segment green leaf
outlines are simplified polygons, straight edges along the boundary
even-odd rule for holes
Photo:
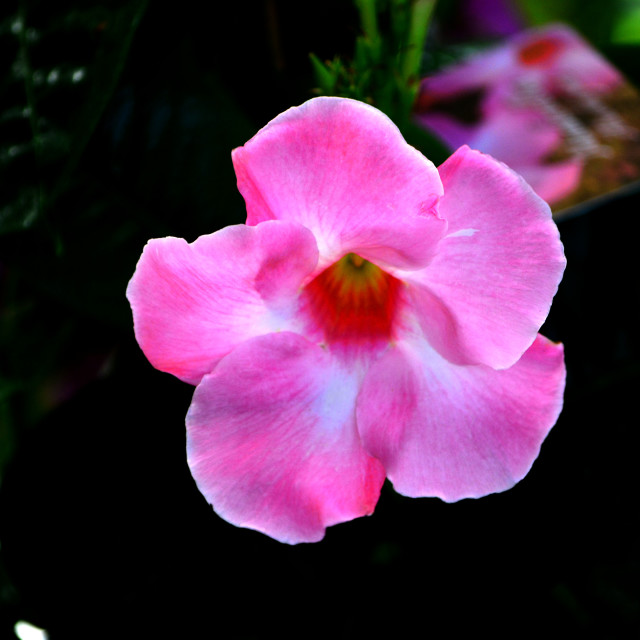
[[[624,12],[620,16],[615,22],[611,36],[611,41],[616,44],[625,45],[636,44],[640,43],[640,6],[634,6],[629,8]]]
[[[334,71],[330,69],[323,63],[319,59],[315,54],[311,53],[309,55],[317,83],[320,90],[326,95],[331,95],[333,92],[336,85],[337,77]]]

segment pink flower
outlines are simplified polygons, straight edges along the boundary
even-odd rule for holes
[[[126,293],[132,306],[137,340],[153,366],[197,386],[186,420],[188,461],[198,487],[220,516],[236,525],[256,529],[288,544],[320,540],[326,527],[373,512],[385,475],[406,496],[437,496],[449,502],[506,490],[526,475],[561,408],[565,373],[562,347],[538,335],[565,267],[563,249],[548,207],[518,175],[486,155],[462,147],[438,169],[404,141],[396,126],[382,113],[364,103],[338,98],[316,98],[275,118],[233,156],[239,187],[248,207],[247,225],[231,226],[192,242],[170,237],[148,242]]]
[[[549,161],[553,153],[560,151],[567,134],[561,121],[574,116],[554,104],[559,95],[568,102],[576,102],[576,95],[596,96],[606,94],[622,84],[623,80],[619,73],[570,29],[562,25],[553,25],[517,35],[504,44],[473,56],[467,61],[424,79],[416,111],[416,121],[435,132],[452,148],[465,144],[494,156],[520,173],[540,196],[553,205],[576,189],[580,181],[585,158],[583,153],[571,152],[569,158],[559,161]],[[470,102],[475,102],[476,114],[469,114]],[[464,113],[452,113],[463,105],[467,105]]]

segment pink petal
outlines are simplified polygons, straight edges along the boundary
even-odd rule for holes
[[[251,337],[286,328],[294,312],[293,305],[302,281],[317,265],[318,255],[316,243],[310,231],[294,223],[272,221],[256,227],[232,226],[199,238],[192,245],[181,239],[170,237],[148,241],[127,290],[133,313],[135,333],[138,343],[153,366],[196,385],[204,375],[212,371],[218,361],[238,344]]]
[[[546,165],[521,166],[517,169],[538,195],[550,204],[554,204],[575,191],[579,185],[582,176],[583,162],[577,159],[560,162],[556,162]]]
[[[561,145],[562,139],[561,131],[551,120],[531,109],[516,110],[503,108],[497,108],[478,129],[474,138],[468,140],[469,146],[490,155],[504,163],[520,174],[539,196],[549,204],[553,204],[571,193],[578,187],[582,173],[583,162],[577,158],[559,162],[545,163],[545,158]]]
[[[471,56],[462,62],[452,64],[433,76],[423,78],[419,93],[431,96],[436,100],[446,98],[451,99],[457,95],[476,91],[495,84],[511,72],[513,63],[512,52],[506,47],[496,47],[481,53]]]
[[[311,100],[278,116],[245,145],[232,153],[239,188],[247,204],[247,223],[251,225],[270,219],[293,220],[312,230],[318,242],[322,263],[325,267],[351,251],[378,264],[407,268],[416,268],[427,264],[437,242],[446,229],[446,223],[438,216],[436,206],[443,189],[433,164],[405,142],[396,126],[381,112],[363,103],[347,99],[323,97]]]
[[[545,158],[559,147],[562,141],[562,135],[559,127],[543,114],[534,109],[506,108],[501,104],[490,109],[484,122],[476,131],[474,137],[465,141],[470,147],[490,155],[519,172],[519,167],[524,165],[541,164]]]
[[[478,145],[472,143],[477,135],[478,125],[470,125],[462,123],[455,118],[448,114],[436,111],[415,114],[414,118],[420,125],[434,133],[452,149],[456,149],[463,144],[472,144],[474,148],[478,148]]]
[[[562,347],[539,335],[532,346],[512,368],[498,371],[485,366],[455,366],[442,358],[423,341],[398,343],[375,363],[366,376],[357,405],[358,426],[365,448],[382,462],[396,491],[411,497],[437,496],[448,502],[506,490],[525,476],[538,454],[542,442],[557,419],[562,406],[565,372]]]
[[[197,388],[187,418],[187,448],[190,468],[200,490],[221,517],[236,525],[261,531],[280,541],[292,543],[320,541],[327,526],[372,513],[384,478],[384,471],[380,463],[363,451],[355,424],[355,401],[359,382],[352,373],[339,367],[326,351],[295,334],[286,332],[256,338],[241,345],[221,361],[213,373],[205,377]]]
[[[445,189],[439,210],[449,223],[448,235],[439,243],[437,254],[429,266],[423,270],[395,275],[408,283],[407,291],[426,337],[446,358],[459,364],[486,364],[495,368],[506,368],[514,364],[531,344],[547,315],[565,266],[565,259],[557,228],[552,220],[549,208],[516,173],[490,157],[464,147],[453,154],[439,169]]]

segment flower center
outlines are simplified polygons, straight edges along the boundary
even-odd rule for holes
[[[303,297],[314,322],[323,332],[325,340],[329,343],[343,342],[360,343],[382,340],[389,341],[392,337],[392,326],[397,308],[401,282],[370,262],[355,254],[349,253],[321,273],[305,287]]]
[[[561,43],[555,39],[550,37],[544,37],[523,46],[520,50],[518,55],[521,63],[528,66],[540,64],[549,61],[561,48]]]

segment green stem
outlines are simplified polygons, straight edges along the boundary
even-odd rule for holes
[[[401,78],[405,86],[410,87],[417,81],[419,75],[420,65],[424,44],[427,34],[431,16],[437,0],[414,0],[411,12],[408,36],[402,55],[400,66],[400,70]],[[417,90],[416,86],[413,91]]]
[[[379,39],[379,34],[377,22],[376,0],[355,0],[355,1],[360,13],[360,19],[363,31],[366,37],[373,41]]]
[[[364,35],[368,42],[372,60],[376,63],[380,62],[381,48],[381,40],[378,26],[377,17],[376,0],[354,0],[357,6],[360,14],[360,21]]]
[[[309,55],[313,70],[315,75],[316,81],[324,95],[332,95],[337,79],[336,75],[324,64],[320,60],[315,54],[311,53]]]

